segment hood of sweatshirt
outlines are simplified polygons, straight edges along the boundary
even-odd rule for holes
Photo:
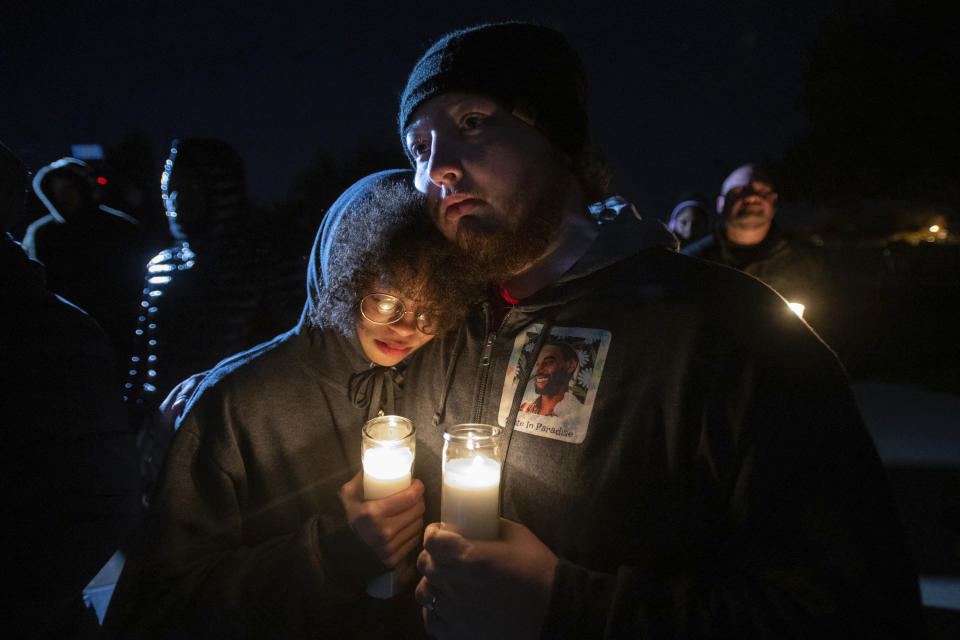
[[[646,250],[659,249],[677,252],[679,246],[676,238],[663,223],[655,219],[641,217],[635,206],[616,196],[591,207],[593,217],[605,221],[600,233],[587,250],[572,267],[552,284],[521,302],[519,306],[522,310],[530,311],[561,304],[582,296],[584,291],[595,286],[586,276],[593,274]],[[598,216],[593,210],[602,206],[606,215]]]
[[[334,328],[322,329],[313,316],[313,311],[320,303],[322,290],[330,284],[325,276],[326,268],[336,251],[344,249],[336,240],[341,225],[350,225],[368,198],[370,192],[388,183],[399,181],[412,181],[412,170],[390,170],[373,174],[361,179],[346,190],[333,204],[323,218],[312,249],[307,271],[307,296],[305,305],[296,331],[309,337],[311,344],[317,345],[334,341],[338,344],[339,350],[347,360],[351,374],[349,381],[349,391],[352,402],[359,407],[369,407],[371,414],[375,414],[379,407],[391,412],[402,389],[403,374],[408,358],[394,367],[383,367],[372,362],[365,354],[356,335],[346,336]]]

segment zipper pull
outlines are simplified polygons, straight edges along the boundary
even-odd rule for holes
[[[480,364],[485,367],[490,365],[490,359],[492,351],[496,338],[496,332],[491,332],[488,336],[483,350]]]

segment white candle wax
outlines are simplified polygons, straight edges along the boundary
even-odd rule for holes
[[[413,460],[413,453],[407,447],[378,447],[365,450],[363,457],[363,471],[364,498],[368,500],[384,498],[409,487],[411,483],[411,471]]]
[[[496,460],[480,456],[448,460],[444,469],[442,494],[441,517],[443,524],[465,537],[473,539],[490,540],[499,538],[499,490],[501,466]]]

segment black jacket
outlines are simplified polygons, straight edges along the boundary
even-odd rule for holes
[[[508,443],[503,469],[501,515],[527,525],[560,559],[542,638],[914,638],[919,625],[919,595],[881,464],[859,415],[845,375],[832,352],[764,285],[733,270],[674,253],[654,227],[623,214],[605,228],[588,253],[556,283],[514,306],[498,326],[486,308],[473,315],[457,338],[429,344],[406,376],[405,402],[418,429],[417,474],[426,484],[427,520],[439,521],[441,434],[443,426],[477,421],[506,427]],[[541,416],[519,410],[536,396],[531,369],[543,344],[559,339],[578,353],[578,368],[567,388],[563,415]]]

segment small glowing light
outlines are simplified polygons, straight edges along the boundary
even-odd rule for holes
[[[153,276],[148,278],[148,282],[155,285],[160,284],[165,284],[171,281],[171,276]]]
[[[174,269],[173,265],[165,264],[157,264],[148,266],[148,271],[151,273],[159,273],[172,271]]]
[[[936,233],[940,230],[940,226],[935,224],[929,227],[929,231],[932,233]]]
[[[155,377],[156,375],[156,371],[151,369],[149,371],[148,369],[147,375],[150,377]]]
[[[130,361],[135,363],[140,361],[140,357],[138,356],[132,356]]]
[[[137,371],[135,369],[131,369],[130,371],[129,369],[128,375],[133,376],[137,375]]]
[[[163,294],[160,290],[151,290],[148,295],[151,297],[157,297]]]
[[[156,323],[151,323],[148,325],[148,329],[156,329],[157,326]]]
[[[141,307],[148,307],[149,305],[150,304],[146,301],[142,301],[141,303]]]
[[[148,345],[151,346],[156,346],[158,340],[152,339],[148,341]]]
[[[157,357],[156,355],[150,355],[148,358],[148,362],[152,362],[156,361]]]
[[[164,262],[168,260],[173,256],[168,250],[160,253],[151,259],[148,264],[152,265],[155,264]]]
[[[130,389],[133,387],[132,383],[126,383],[124,386],[125,388]]]
[[[148,308],[148,313],[154,313],[157,311],[157,307],[153,306]],[[144,303],[145,306],[148,303]]]
[[[144,334],[142,333],[144,333],[142,329],[137,329],[135,332],[135,334],[139,336]]]
[[[105,177],[99,176],[96,180],[98,184],[102,185],[106,185],[108,181]]]
[[[149,392],[154,392],[156,391],[156,387],[148,383],[144,383],[143,385],[143,389]]]
[[[787,302],[788,307],[800,318],[802,318],[805,310],[805,306],[801,303],[793,302]]]

